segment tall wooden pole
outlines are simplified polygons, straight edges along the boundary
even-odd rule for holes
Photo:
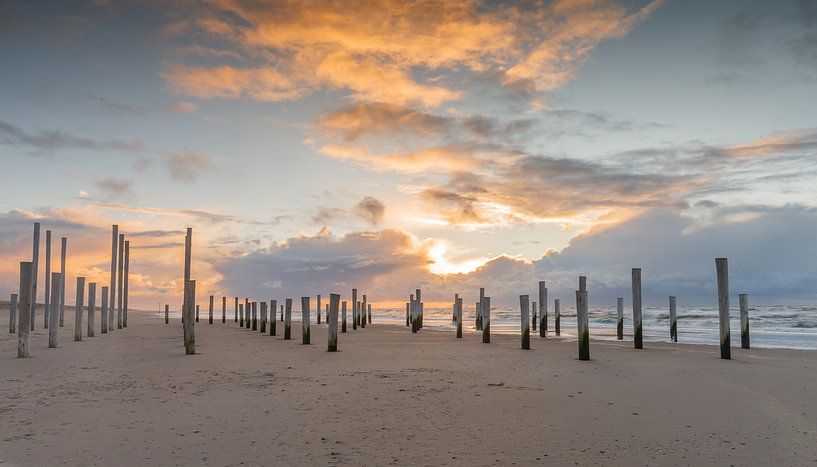
[[[624,307],[623,303],[624,299],[620,297],[616,299],[617,313],[617,340],[623,340],[624,320]]]
[[[82,328],[84,299],[85,277],[77,277],[76,299],[75,306],[75,330],[74,341],[77,342],[82,340]]]
[[[532,330],[535,334],[537,330],[537,324],[539,320],[538,318],[537,309],[537,302],[535,302],[535,301],[530,303],[531,309],[531,324]]]
[[[670,331],[670,337],[672,342],[678,342],[677,333],[677,305],[675,296],[669,296],[669,309]]]
[[[749,321],[748,310],[748,294],[739,294],[740,317],[741,331],[741,348],[746,349],[750,349]]]
[[[341,333],[346,333],[347,331],[347,302],[343,301],[341,305],[342,311],[341,329]]]
[[[186,353],[189,354],[195,353],[195,345],[193,341],[193,352],[189,353],[189,348],[187,332],[193,325],[193,303],[189,294],[190,290],[195,290],[195,285],[189,285],[191,278],[192,241],[192,228],[188,227],[185,234],[184,268],[183,303],[181,316]]]
[[[411,324],[410,316],[411,306],[411,300],[408,302],[406,302],[406,327],[409,327]]]
[[[208,320],[208,324],[212,325],[213,323],[214,303],[214,295],[210,295],[209,298]]]
[[[251,329],[252,331],[256,331],[258,330],[257,315],[257,302],[253,301],[251,305],[252,315],[252,325]]]
[[[481,305],[482,317],[483,339],[483,343],[490,343],[490,297],[484,297]]]
[[[198,304],[196,304],[195,313],[195,322],[198,323],[200,318],[199,314],[200,310],[200,308]]]
[[[58,327],[59,303],[58,297],[61,283],[60,273],[54,272],[51,278],[51,295],[52,299],[49,305],[50,309],[45,312],[50,314],[49,320],[51,324],[49,330],[49,341],[48,348],[57,348],[57,337],[59,326]],[[103,304],[108,298],[103,296],[103,297]]]
[[[116,324],[117,329],[121,329],[123,326],[123,311],[124,277],[124,241],[125,235],[120,233],[119,236],[119,252],[118,263],[117,306]]]
[[[632,299],[633,315],[634,337],[634,349],[643,349],[642,328],[642,314],[641,291],[641,268],[632,268]]]
[[[185,285],[185,295],[186,301],[184,309],[184,327],[185,349],[186,355],[191,355],[195,354],[196,343],[195,334],[195,314],[196,280],[188,280]]]
[[[327,317],[328,331],[328,345],[327,349],[329,352],[333,352],[337,351],[338,345],[338,309],[340,298],[340,294],[330,294],[329,313]]]
[[[317,324],[321,324],[321,294],[317,294]]]
[[[456,335],[457,338],[462,338],[462,327],[463,323],[462,316],[462,298],[457,297],[455,306],[456,312],[456,323],[457,328]]]
[[[728,261],[727,258],[716,258],[716,268],[718,295],[720,342],[720,353],[722,359],[731,359],[731,339],[729,315],[730,314],[729,303]]]
[[[521,325],[521,348],[524,350],[530,350],[530,330],[529,307],[529,295],[520,295]]]
[[[36,305],[38,285],[39,245],[40,247],[40,223],[36,222],[34,224],[33,247],[32,263],[33,267],[32,272],[30,315],[30,331],[34,330],[36,314]]]
[[[227,297],[223,295],[222,300],[222,324],[226,324],[226,310],[227,304],[226,306],[227,301]],[[273,316],[274,314],[274,306],[273,308]]]
[[[164,312],[165,310],[164,316],[165,320],[165,324],[169,324],[169,304],[165,304]]]
[[[555,335],[560,337],[560,299],[554,299],[554,321]]]
[[[112,227],[112,241],[111,260],[110,275],[109,290],[110,298],[108,303],[109,305],[108,315],[109,323],[108,327],[112,330],[113,329],[112,322],[116,306],[117,274],[118,238],[119,238],[118,229],[118,225],[114,224]],[[62,326],[62,316],[60,322],[61,320],[60,326]],[[63,267],[63,269],[63,275],[65,272]]]
[[[51,281],[51,240],[52,234],[51,230],[46,230],[46,244],[45,273],[44,307],[44,319],[43,321],[45,329],[49,329],[50,321]]]
[[[485,288],[479,288],[479,305],[477,308],[477,315],[476,328],[479,332],[479,330],[484,330],[483,313],[483,309],[482,309],[484,302],[485,292]]]
[[[266,301],[261,301],[259,307],[260,305],[260,320],[259,333],[266,333],[267,311],[267,305],[268,305]]]
[[[269,323],[270,329],[269,336],[277,336],[277,325],[276,316],[277,304],[277,300],[270,300],[270,310]]]
[[[20,262],[20,269],[19,300],[17,305],[18,313],[18,358],[26,358],[30,356],[30,341],[29,343],[30,329],[31,303],[33,266],[32,262]]]
[[[578,290],[576,294],[577,323],[579,355],[579,360],[590,360],[588,313],[587,290]]]
[[[103,286],[101,289],[101,299],[100,328],[102,334],[107,334],[108,328],[108,309],[109,291],[107,286]]]
[[[96,283],[89,283],[88,288],[87,322],[87,337],[94,337],[95,335],[94,328],[95,324],[96,294]]]
[[[238,322],[239,320],[239,299],[236,295],[236,297],[234,297],[234,322]]]
[[[251,305],[248,298],[245,298],[245,304],[244,308],[245,312],[245,325],[246,329],[250,329],[251,327]]]
[[[457,305],[459,297],[459,294],[455,294],[454,300],[452,308],[452,323],[455,323],[457,320]]]
[[[362,298],[362,306],[360,310],[361,316],[361,328],[365,328],[367,323],[366,313],[367,305],[367,295],[363,293]]]
[[[301,297],[302,305],[302,344],[306,345],[310,344],[310,297]]]
[[[352,315],[352,319],[353,325],[351,329],[356,330],[359,324],[359,320],[357,302],[357,289],[353,287],[352,292],[352,304],[353,310]]]
[[[239,304],[239,316],[240,320],[239,323],[239,327],[243,328],[244,326],[244,304]]]
[[[9,333],[13,334],[16,332],[17,320],[18,298],[18,294],[11,294],[10,299],[9,327]]]
[[[540,338],[544,338],[547,337],[548,325],[547,306],[548,296],[548,290],[546,286],[546,281],[539,281],[538,286],[538,302],[540,305],[540,317],[539,328]]]
[[[128,324],[128,310],[129,306],[128,302],[129,296],[129,241],[125,240],[124,245],[125,246],[124,261],[123,293],[122,322],[122,327],[126,328]]]
[[[372,322],[372,305],[370,302],[367,306],[368,322],[370,325]]]
[[[291,340],[291,319],[292,299],[285,299],[285,310],[284,333],[284,340]]]
[[[66,237],[61,237],[61,246],[60,259],[61,263],[60,278],[61,282],[60,287],[59,308],[60,306],[59,315],[59,327],[64,327],[64,304],[65,294],[66,272],[66,261],[67,239]]]

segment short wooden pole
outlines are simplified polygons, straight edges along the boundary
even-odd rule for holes
[[[321,294],[317,294],[317,324],[320,325],[321,323]]]
[[[490,297],[484,297],[481,305],[482,315],[483,341],[483,343],[490,343]]]
[[[480,304],[477,308],[477,330],[484,330],[484,321],[483,317],[484,311],[482,308],[484,303],[485,292],[485,288],[479,288],[479,304]]]
[[[547,303],[548,301],[548,290],[546,286],[546,281],[539,281],[538,286],[538,303],[541,305],[539,323],[539,332],[540,338],[546,338],[548,329]]]
[[[285,310],[284,333],[284,340],[291,340],[291,319],[292,299],[285,299]]]
[[[329,352],[333,352],[337,351],[338,345],[338,309],[340,298],[340,294],[330,294],[329,311],[327,316],[328,332],[328,345],[327,349]]]
[[[462,313],[463,309],[462,304],[462,298],[457,297],[456,302],[456,323],[457,328],[456,335],[457,338],[463,338],[463,330],[462,325],[463,327]]]
[[[124,267],[123,290],[123,300],[122,323],[122,327],[125,328],[128,326],[129,292],[129,241],[125,241]]]
[[[367,307],[367,295],[363,293],[362,298],[362,307],[360,308],[361,316],[361,328],[365,328],[367,323],[366,313]]]
[[[641,268],[632,268],[632,298],[633,316],[634,338],[634,349],[643,349],[642,322],[641,284]]]
[[[124,251],[125,235],[120,232],[119,237],[118,263],[117,306],[116,325],[117,329],[121,329],[123,326],[123,307],[124,285]]]
[[[46,230],[46,242],[45,265],[45,279],[44,302],[44,319],[43,321],[45,330],[49,328],[50,314],[51,288],[51,252],[52,234],[51,230]]]
[[[669,296],[669,309],[670,331],[670,337],[672,342],[676,342],[676,344],[678,340],[677,335],[677,319],[676,296]]]
[[[521,348],[524,350],[530,350],[530,327],[529,304],[529,295],[520,295],[521,324]]]
[[[32,289],[30,315],[30,330],[33,331],[35,326],[36,310],[36,303],[38,292],[38,275],[39,255],[40,233],[40,223],[35,222],[34,225],[33,252],[33,257],[32,262],[33,266],[31,287]]]
[[[18,294],[11,294],[10,299],[9,327],[9,333],[13,334],[16,332],[17,318],[18,298]]]
[[[198,323],[200,318],[200,308],[198,304],[197,303],[195,310],[195,322]]]
[[[82,333],[83,311],[84,299],[85,277],[77,277],[76,299],[75,306],[75,330],[74,341],[77,342],[82,340]]]
[[[368,319],[368,323],[371,324],[372,322],[372,306],[370,302],[367,306]]]
[[[560,299],[554,299],[554,328],[556,336],[560,336]]]
[[[260,304],[260,320],[259,333],[266,333],[267,311],[267,305],[268,305],[266,301],[262,301]]]
[[[250,330],[251,326],[251,305],[248,298],[245,298],[245,302],[244,307],[245,315],[244,320],[245,318],[245,328]]]
[[[302,344],[306,345],[310,344],[310,297],[301,297],[302,305]]]
[[[30,262],[21,262],[20,267],[19,300],[17,304],[18,316],[18,326],[17,330],[18,344],[17,352],[18,358],[26,358],[30,356],[30,317],[32,286],[33,264]]]
[[[269,328],[270,326],[269,335],[272,336],[277,336],[277,325],[276,316],[277,304],[277,300],[271,300],[270,305]]]
[[[169,304],[165,304],[165,310],[164,308],[165,314],[165,324],[169,324]]]
[[[537,311],[537,302],[533,301],[535,302],[531,302],[531,327],[534,334],[537,330],[537,324],[538,320]]]
[[[238,323],[239,319],[239,299],[236,295],[236,297],[234,297],[234,322]]]
[[[359,323],[357,299],[357,289],[353,287],[352,292],[352,306],[353,308],[352,317],[353,325],[351,329],[356,330]]]
[[[716,258],[716,268],[718,295],[720,342],[720,353],[722,359],[731,359],[731,346],[730,319],[728,268],[728,262],[727,258]]]
[[[89,283],[88,288],[87,323],[87,337],[94,337],[95,335],[94,331],[95,321],[95,313],[96,305],[95,301],[96,297],[96,283]]]
[[[109,291],[108,287],[104,286],[101,289],[101,299],[100,324],[101,334],[107,334],[108,328],[108,307]]]
[[[184,335],[185,339],[185,347],[186,355],[191,355],[195,354],[195,323],[194,310],[198,307],[195,303],[196,291],[196,280],[188,280],[185,285],[185,290],[186,302],[184,308],[184,327],[185,331]]]
[[[748,310],[748,294],[739,294],[740,317],[741,331],[741,348],[746,349],[750,349],[749,321]]]
[[[624,298],[619,296],[616,300],[617,312],[617,340],[623,340],[624,322]]]
[[[284,320],[284,305],[280,305],[280,320],[283,324]]]
[[[577,328],[579,355],[579,360],[589,360],[590,358],[589,332],[588,319],[588,313],[587,290],[580,291],[576,291]]]
[[[341,333],[346,333],[347,331],[347,303],[348,302],[344,301],[341,304],[342,313],[341,328]]]
[[[239,316],[240,320],[239,323],[239,327],[244,327],[244,304],[239,304]]]
[[[60,273],[52,273],[50,284],[51,288],[51,294],[52,299],[49,305],[50,309],[46,311],[50,316],[51,325],[49,329],[49,348],[57,348],[58,321],[59,309],[59,292],[61,285],[61,280]],[[107,288],[103,288],[103,295],[102,299],[104,308],[107,298],[104,294]]]
[[[118,225],[114,224],[112,227],[112,242],[111,257],[110,274],[109,291],[110,297],[108,303],[108,327],[113,331],[113,318],[116,307],[117,272],[118,240],[119,236],[118,229]],[[61,310],[60,325],[62,327],[62,312]],[[64,280],[65,270],[63,266],[62,271]],[[185,280],[189,280],[189,277],[185,276]]]
[[[251,330],[253,331],[257,331],[258,329],[257,316],[257,302],[252,302],[251,306],[252,314],[252,325]]]
[[[66,261],[67,237],[61,237],[61,250],[60,254],[61,268],[60,272],[61,274],[60,279],[61,277],[59,304],[60,308],[59,315],[59,326],[64,327],[64,303],[65,293],[66,271]]]
[[[459,295],[455,294],[454,300],[452,308],[452,322],[456,323],[457,319],[457,305],[459,297]]]
[[[226,309],[227,297],[223,295],[222,300],[222,324],[226,324]],[[274,316],[275,308],[273,307],[272,311],[274,319]]]
[[[330,304],[328,303],[326,303],[325,306],[325,314],[327,322],[328,325],[328,320],[329,308]]]
[[[213,324],[214,303],[214,296],[210,294],[209,299],[209,309],[208,324]]]

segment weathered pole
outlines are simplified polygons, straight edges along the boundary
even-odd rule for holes
[[[119,235],[118,267],[117,300],[117,307],[116,324],[117,329],[121,329],[123,326],[123,311],[124,277],[124,241],[125,235],[121,233]]]
[[[411,310],[411,302],[413,301],[413,297],[409,302],[406,302],[406,327],[409,327],[411,324],[410,314]]]
[[[250,330],[251,326],[251,306],[248,298],[245,297],[245,304],[244,308],[245,314],[245,328]]]
[[[344,301],[341,304],[342,312],[341,329],[341,333],[346,333],[347,331],[347,303],[348,302]]]
[[[328,332],[328,345],[327,349],[329,352],[333,352],[337,351],[338,337],[338,307],[340,299],[340,294],[330,294],[329,312],[327,316]]]
[[[535,301],[530,303],[531,307],[531,323],[532,331],[535,333],[537,329],[538,316],[537,313],[537,301],[536,303]]]
[[[285,299],[285,310],[284,333],[284,340],[291,340],[291,319],[292,299]]]
[[[104,286],[101,289],[101,310],[100,314],[101,334],[107,334],[108,328],[108,306],[109,292],[108,287]]]
[[[186,355],[191,355],[195,354],[195,324],[194,309],[198,306],[195,304],[196,290],[196,280],[188,280],[185,285],[185,294],[186,300],[183,313],[184,313],[184,329],[185,349]]]
[[[358,311],[357,300],[357,289],[353,287],[352,292],[352,306],[353,308],[352,317],[353,325],[351,329],[356,330],[359,323]]]
[[[17,305],[18,313],[18,358],[26,358],[30,356],[30,344],[29,340],[30,332],[30,323],[31,303],[33,264],[30,262],[20,262],[20,269],[19,300]]]
[[[33,266],[32,273],[30,315],[30,331],[34,330],[36,314],[36,306],[38,283],[39,248],[40,242],[40,223],[34,222],[33,249],[32,262]]]
[[[716,268],[718,295],[720,342],[720,351],[722,359],[731,359],[731,342],[729,314],[730,314],[729,305],[728,261],[727,258],[716,258]]]
[[[257,331],[258,330],[257,315],[257,302],[253,301],[251,305],[252,315],[252,326],[251,330],[253,331]]]
[[[370,303],[369,302],[367,310],[368,314],[368,323],[371,324],[372,322],[372,304]]]
[[[113,330],[112,321],[116,304],[117,270],[118,240],[118,225],[114,224],[112,227],[112,239],[111,262],[110,273],[109,292],[110,296],[109,303],[108,317],[109,321],[109,328]],[[60,321],[60,326],[62,326],[62,315]],[[64,268],[61,273],[65,273]],[[186,279],[190,279],[187,276]]]
[[[49,331],[49,341],[48,348],[57,348],[58,319],[59,311],[59,302],[58,298],[61,285],[60,273],[54,272],[51,278],[51,295],[52,299],[48,310],[45,311],[50,315],[49,320],[51,324]],[[107,298],[103,296],[103,305]]]
[[[578,290],[576,294],[577,328],[579,355],[579,360],[589,360],[590,358],[589,333],[588,318],[588,303],[587,298],[588,294],[586,290]]]
[[[317,324],[321,324],[321,294],[317,294]]]
[[[554,299],[554,319],[555,335],[560,337],[560,299]]]
[[[234,322],[238,322],[239,320],[239,299],[236,295],[234,298]]]
[[[361,328],[365,328],[367,323],[366,315],[367,303],[367,295],[363,293],[362,298],[362,307],[360,308],[361,318]]]
[[[46,246],[45,273],[44,307],[43,321],[45,329],[49,329],[50,321],[51,281],[51,240],[52,234],[51,230],[46,230]]]
[[[642,330],[642,314],[641,291],[641,268],[632,268],[632,298],[633,316],[634,338],[634,349],[643,349]]]
[[[310,344],[310,297],[301,297],[302,305],[302,344],[306,345]]]
[[[164,308],[165,313],[164,314],[165,320],[165,324],[169,324],[169,304],[165,304],[165,310]]]
[[[748,294],[739,294],[740,317],[741,331],[741,348],[746,349],[750,349],[749,321],[748,312]]]
[[[547,307],[548,295],[548,290],[546,286],[546,281],[538,281],[538,303],[540,304],[539,333],[541,339],[547,337],[548,325]]]
[[[87,337],[94,337],[95,316],[96,302],[95,304],[96,294],[96,283],[89,283],[88,287],[87,324]]]
[[[226,324],[226,309],[227,297],[223,295],[222,300],[222,324]],[[274,316],[274,306],[273,308],[273,318]]]
[[[677,319],[676,296],[669,296],[669,309],[670,331],[670,337],[672,342],[678,342],[677,333]]]
[[[67,237],[61,237],[61,254],[60,252],[61,262],[60,279],[61,281],[60,288],[59,307],[60,305],[59,318],[59,327],[63,327],[64,323],[64,306],[66,275],[66,261]]]
[[[195,313],[195,322],[197,322],[198,324],[200,316],[199,315],[200,309],[198,304],[196,304]]]
[[[454,302],[453,301],[452,312],[452,323],[455,323],[457,320],[457,305],[459,297],[459,295],[455,293]]]
[[[457,327],[456,336],[458,338],[462,338],[462,323],[463,325],[462,316],[462,298],[457,297],[455,306],[456,316]]]
[[[9,333],[13,334],[16,332],[17,318],[18,298],[18,294],[11,294],[10,299],[9,327]]]
[[[530,334],[529,299],[529,295],[520,295],[521,324],[521,348],[524,350],[530,350]]]
[[[481,305],[482,317],[483,343],[490,343],[490,297],[484,297]]]
[[[280,305],[280,320],[283,324],[284,321],[284,304]]]
[[[483,312],[482,307],[484,302],[485,292],[485,288],[479,288],[479,306],[477,307],[476,320],[476,328],[478,331],[484,329],[483,316]]]
[[[619,296],[616,300],[617,314],[617,340],[623,340],[624,320],[624,306],[623,304],[624,298]]]
[[[126,328],[128,324],[128,310],[129,306],[128,302],[129,298],[129,241],[125,241],[124,267],[123,290],[123,300],[122,323],[122,327]]]
[[[239,316],[240,318],[239,327],[243,328],[244,326],[244,304],[239,304]]]
[[[188,345],[188,339],[187,334],[189,327],[187,322],[188,318],[192,318],[192,310],[191,299],[188,295],[190,288],[187,283],[191,280],[192,235],[192,228],[186,228],[185,241],[184,264],[183,302],[181,316],[185,347],[187,353]],[[188,307],[190,307],[189,315],[188,317]]]
[[[75,306],[75,330],[74,341],[77,342],[82,340],[82,329],[83,313],[82,309],[84,304],[84,297],[85,277],[77,277],[76,299]]]
[[[267,303],[264,299],[264,301],[260,302],[260,320],[259,333],[266,333],[267,311]]]
[[[586,285],[586,276],[579,276],[579,290],[581,291],[585,291],[587,290]]]
[[[277,300],[271,300],[270,303],[269,328],[270,326],[269,335],[272,336],[276,336],[277,334],[276,309],[277,311]]]
[[[418,332],[420,328],[419,323],[419,317],[421,308],[422,298],[422,292],[419,288],[415,290],[415,297],[412,315],[412,332],[414,333]]]
[[[214,303],[214,295],[210,295],[209,298],[208,320],[208,324],[213,324]]]

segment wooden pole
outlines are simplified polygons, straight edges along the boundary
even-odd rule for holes
[[[411,300],[410,302],[406,302],[406,327],[408,327],[411,325],[410,314]]]
[[[555,335],[560,337],[560,299],[554,299],[554,319]]]
[[[347,303],[348,302],[344,301],[341,304],[342,312],[341,329],[341,333],[346,333],[347,331]]]
[[[236,295],[236,297],[234,297],[234,322],[238,322],[239,320],[239,299]]]
[[[310,297],[301,297],[302,305],[302,344],[306,345],[310,344]]]
[[[479,292],[479,304],[480,304],[477,308],[477,330],[484,330],[484,321],[483,317],[484,311],[483,309],[485,293],[485,289],[480,287]]]
[[[577,318],[578,338],[579,360],[590,360],[589,332],[588,319],[588,311],[587,290],[580,290],[576,292],[576,302]]]
[[[521,348],[524,350],[530,350],[530,328],[529,305],[529,295],[520,295],[521,323]]]
[[[129,241],[125,241],[124,267],[123,290],[123,300],[122,323],[122,327],[126,328],[128,324],[128,315],[129,283]]]
[[[741,331],[741,348],[746,349],[750,349],[749,321],[748,312],[748,294],[739,294],[740,317]]]
[[[244,326],[244,304],[240,304],[239,307],[239,314],[238,312],[239,318],[239,327],[243,328]]]
[[[547,314],[548,290],[546,286],[546,281],[539,281],[538,286],[538,294],[539,292],[538,302],[541,306],[540,313],[539,332],[540,338],[546,338],[548,329],[548,318]]]
[[[356,330],[359,323],[358,309],[357,302],[357,289],[353,287],[352,292],[352,300],[353,312],[352,317],[353,325],[352,330]]]
[[[361,328],[365,328],[367,323],[366,313],[367,305],[367,295],[363,293],[362,298],[362,307],[360,308],[361,316]]]
[[[283,324],[284,320],[284,305],[280,305],[280,320]]]
[[[269,325],[270,329],[269,334],[271,336],[276,336],[277,334],[276,309],[277,311],[277,300],[270,300],[270,308]]]
[[[195,338],[195,326],[194,309],[198,308],[195,303],[196,291],[196,280],[190,280],[186,282],[185,289],[186,302],[184,308],[184,327],[185,331],[184,335],[185,339],[185,349],[186,355],[191,355],[195,354],[195,347],[196,343]]]
[[[643,349],[642,330],[642,314],[641,291],[641,268],[632,268],[632,299],[633,315],[634,337],[634,349]]]
[[[728,258],[716,258],[716,268],[718,295],[719,321],[720,337],[720,353],[722,359],[731,359],[731,340],[729,314],[730,314],[729,305]]]
[[[284,333],[284,340],[291,340],[291,319],[292,299],[285,299],[285,310]]]
[[[30,331],[34,330],[36,314],[36,305],[38,285],[39,246],[40,244],[40,223],[36,222],[34,224],[33,247],[33,251],[32,262],[33,266],[31,287],[32,289],[30,309]]]
[[[321,325],[321,294],[317,294],[317,324]],[[328,315],[327,318],[328,320]]]
[[[49,331],[49,348],[57,348],[58,319],[59,311],[59,302],[58,298],[61,285],[60,273],[54,272],[52,275],[50,283],[51,287],[51,295],[52,299],[48,310],[45,311],[50,315],[49,320],[51,324]],[[103,295],[102,300],[104,305],[107,300],[107,297]],[[106,287],[102,289],[105,291]]]
[[[250,329],[251,327],[251,305],[248,298],[245,298],[245,304],[244,308],[245,312],[245,325],[246,329]]]
[[[579,290],[581,291],[585,291],[587,290],[586,285],[586,276],[579,276]]]
[[[88,287],[87,324],[87,337],[94,337],[95,313],[96,305],[95,301],[96,297],[96,283],[89,283]]]
[[[669,309],[670,331],[670,337],[672,342],[678,342],[677,333],[677,319],[676,296],[669,296]]]
[[[29,340],[30,332],[30,317],[32,285],[31,285],[33,270],[33,264],[30,262],[20,262],[20,269],[19,300],[17,305],[18,313],[18,358],[26,358],[30,356],[30,344]]]
[[[18,294],[11,294],[10,299],[9,329],[9,333],[13,334],[16,332],[17,318],[18,298]]]
[[[328,345],[327,349],[329,352],[333,352],[337,351],[338,337],[338,307],[340,299],[340,294],[330,294],[329,312],[327,316],[328,332]]]
[[[189,325],[194,323],[187,323],[188,319],[192,317],[193,309],[191,303],[191,297],[189,297],[190,286],[188,284],[191,279],[192,238],[192,228],[186,228],[185,241],[184,264],[184,277],[183,302],[181,314],[181,318],[186,352],[189,350],[187,333],[189,328]],[[191,310],[187,310],[189,306]]]
[[[452,323],[455,323],[457,320],[457,305],[459,297],[459,295],[455,294],[454,300],[452,308]]]
[[[169,324],[169,304],[165,304],[165,324]]]
[[[108,306],[109,292],[108,287],[104,286],[101,289],[101,312],[100,316],[101,332],[103,334],[107,334],[108,328]]]
[[[46,244],[45,273],[44,307],[44,319],[43,321],[45,330],[49,328],[50,315],[51,287],[51,240],[52,234],[51,230],[46,230]]]
[[[118,267],[117,302],[117,313],[116,317],[117,323],[117,329],[121,329],[123,326],[123,311],[124,277],[124,241],[125,235],[121,233],[119,235]]]
[[[109,292],[110,296],[108,304],[109,304],[108,317],[108,327],[113,331],[113,318],[116,307],[117,270],[118,242],[119,235],[118,232],[118,225],[114,224],[112,227],[112,239],[111,262],[110,271]],[[60,326],[62,326],[62,312],[61,310]],[[63,267],[62,274],[66,273]],[[63,281],[65,278],[63,275]]]
[[[372,306],[370,302],[368,305],[367,311],[368,313],[368,323],[371,324],[372,322]]]
[[[59,307],[60,305],[59,318],[59,327],[63,327],[64,323],[64,300],[65,296],[66,268],[66,261],[67,237],[61,237],[61,254],[60,252],[61,262],[60,279],[61,281],[60,288]]]
[[[457,297],[456,302],[456,306],[455,304],[456,312],[456,319],[457,325],[456,338],[462,338],[462,327],[463,323],[462,316],[462,298]]]
[[[415,323],[416,322],[416,318],[418,306],[416,299],[414,298],[414,294],[410,294],[410,317],[412,333],[418,333],[418,328]]]
[[[77,277],[76,299],[75,306],[75,330],[74,341],[77,342],[82,340],[82,333],[83,309],[84,299],[85,277]]]
[[[208,322],[208,324],[213,324],[214,303],[214,296],[210,294],[209,299]]]
[[[198,304],[196,304],[195,313],[195,322],[198,323],[199,321],[200,316],[199,315],[200,309]]]
[[[226,309],[227,297],[223,295],[222,300],[222,324],[226,324]],[[274,306],[272,310],[273,314],[273,319],[274,317],[274,313],[275,309]]]
[[[259,333],[266,333],[267,311],[267,302],[263,300],[260,304],[260,320]]]
[[[484,343],[490,343],[490,297],[484,297],[481,305],[482,313],[483,342]]]
[[[537,330],[538,315],[537,314],[537,301],[536,303],[535,301],[530,303],[531,307],[531,323],[532,331],[535,333]]]
[[[252,326],[251,330],[253,331],[257,331],[258,329],[257,316],[257,302],[253,301],[251,305],[252,315]]]

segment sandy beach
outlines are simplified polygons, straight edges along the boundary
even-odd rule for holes
[[[7,465],[508,465],[520,464],[587,465],[801,465],[817,463],[817,353],[810,351],[733,349],[733,361],[719,360],[716,347],[654,344],[641,351],[632,350],[630,342],[592,342],[590,362],[577,361],[576,341],[533,338],[531,351],[519,350],[519,337],[496,335],[488,346],[475,333],[457,341],[452,333],[426,330],[414,336],[404,327],[375,324],[340,336],[338,353],[326,353],[326,325],[312,327],[312,345],[302,346],[296,323],[290,342],[277,338],[240,328],[231,321],[209,325],[203,319],[197,326],[197,355],[185,357],[179,321],[166,325],[150,313],[131,311],[129,328],[73,343],[73,322],[67,318],[58,349],[47,349],[47,334],[38,327],[32,338],[32,359],[16,359],[16,336],[4,332],[0,338],[0,464]],[[8,323],[8,308],[0,311],[0,322]]]

